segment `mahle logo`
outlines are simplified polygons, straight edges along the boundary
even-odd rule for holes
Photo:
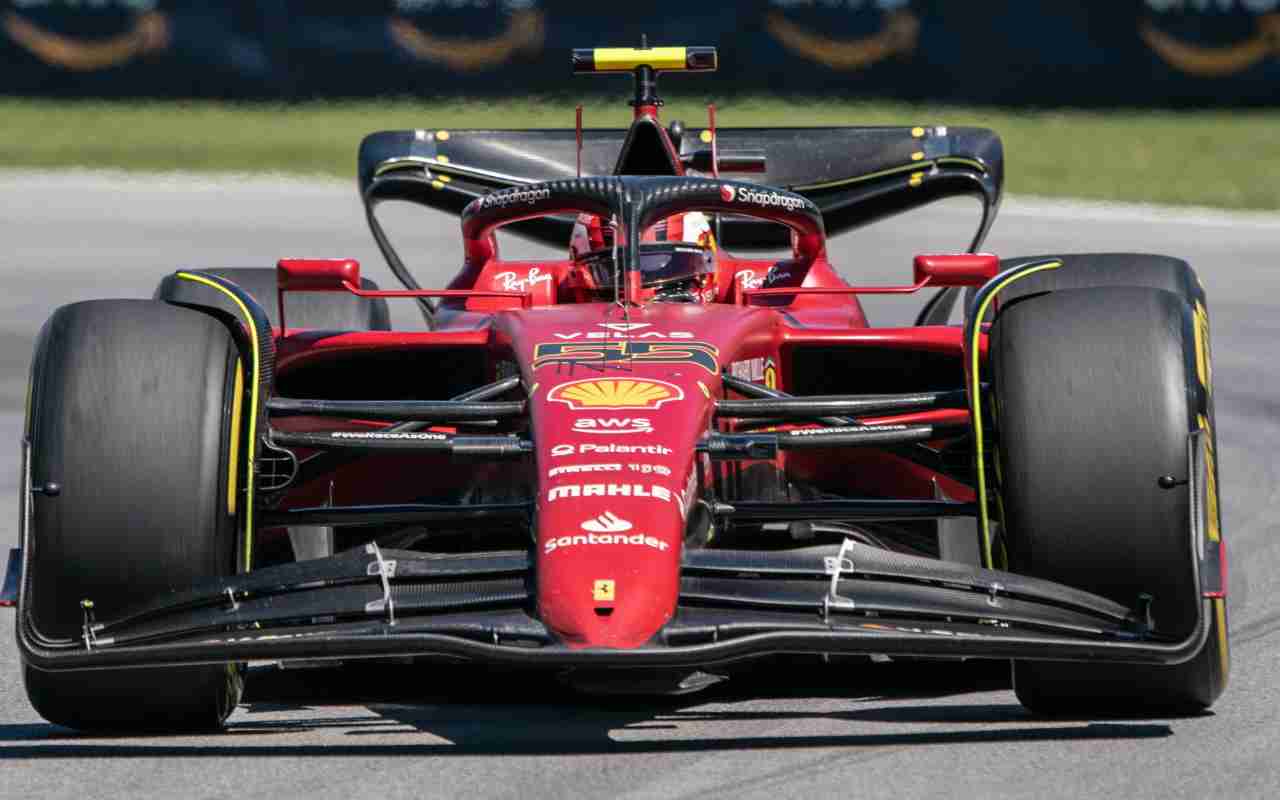
[[[670,401],[684,399],[684,394],[679,387],[664,381],[625,379],[586,379],[558,385],[548,392],[548,400],[564,403],[574,410],[625,409],[655,409]]]

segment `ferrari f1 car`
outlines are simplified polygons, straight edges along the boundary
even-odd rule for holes
[[[577,50],[574,70],[634,75],[634,121],[621,129],[509,130],[423,130],[374,133],[361,144],[357,171],[373,234],[404,290],[378,290],[351,260],[281,260],[275,269],[182,269],[164,279],[152,300],[99,300],[60,307],[46,324],[35,348],[23,445],[22,528],[7,578],[29,700],[46,719],[78,728],[187,728],[219,725],[239,699],[247,662],[441,659],[551,670],[583,685],[682,691],[751,658],[814,654],[1011,661],[1017,698],[1035,712],[1185,712],[1208,708],[1228,681],[1228,637],[1206,299],[1192,268],[1177,258],[1135,254],[1049,255],[1001,260],[979,251],[1001,198],[1002,144],[992,131],[954,126],[722,129],[659,124],[658,72],[715,68],[709,47]],[[967,252],[916,256],[910,285],[850,286],[828,260],[827,235],[960,193],[977,195],[984,212]],[[419,287],[374,214],[383,200],[409,201],[461,216],[462,266],[446,290]],[[869,327],[859,294],[931,292],[912,327]],[[494,233],[501,228],[570,249],[566,258],[504,261]],[[426,330],[391,330],[387,297],[419,304]],[[730,255],[781,242],[785,257]]]

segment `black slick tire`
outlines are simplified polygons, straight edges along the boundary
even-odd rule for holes
[[[1158,289],[1171,292],[1194,306],[1197,301],[1205,303],[1204,292],[1192,268],[1185,260],[1163,255],[1139,253],[1086,253],[1082,254],[1048,255],[1002,259],[1000,266],[1001,272],[1030,263],[1052,260],[1062,261],[1062,268],[1034,273],[1012,283],[1001,292],[999,302],[1005,306],[1024,296],[1059,290],[1126,286]],[[978,289],[970,288],[965,293],[965,306],[970,306]],[[993,311],[989,310],[985,322],[990,322]]]
[[[238,352],[226,327],[209,315],[151,300],[102,300],[63,306],[48,320],[35,349],[26,436],[31,443],[32,485],[60,484],[57,496],[35,496],[27,539],[31,552],[23,623],[46,640],[79,640],[82,632],[81,600],[92,600],[97,619],[110,619],[130,606],[237,570],[237,514],[233,512],[232,456],[238,426],[234,417]],[[51,722],[78,729],[128,731],[217,729],[239,702],[243,674],[234,664],[176,668],[51,673],[24,666],[27,695],[38,713]]]
[[[1001,271],[1028,263],[1056,259],[1063,263],[1062,268],[1035,273],[1012,284],[1001,293],[1001,301],[1007,304],[1018,298],[1047,291],[1115,286],[1143,287],[1168,291],[1193,304],[1197,297],[1203,300],[1203,292],[1193,270],[1185,260],[1163,255],[1138,253],[1086,253],[1012,258],[1001,261]]]
[[[384,298],[363,298],[344,292],[290,292],[285,299],[285,312],[286,322],[290,328],[306,328],[326,330],[391,330],[388,306]],[[273,327],[280,327],[276,270],[272,268],[227,268],[205,269],[200,271],[224,277],[236,283],[253,297],[266,313]],[[361,278],[361,287],[367,290],[380,288],[371,279]],[[228,305],[222,310],[238,318],[237,310]],[[163,299],[157,289],[157,298]]]
[[[1212,441],[1212,410],[1197,365],[1196,313],[1183,298],[1171,292],[1147,288],[1113,287],[1063,290],[1025,296],[1005,305],[992,328],[990,358],[996,415],[1005,543],[1010,570],[1068,584],[1134,607],[1140,593],[1152,594],[1156,632],[1182,638],[1192,631],[1202,601],[1189,552],[1192,507],[1185,488],[1162,489],[1159,476],[1186,476],[1189,432],[1203,427]],[[1050,714],[1089,715],[1195,713],[1210,707],[1226,686],[1229,659],[1225,608],[1217,608],[1207,643],[1193,660],[1168,667],[1020,661],[1013,663],[1015,690],[1020,701],[1033,711]],[[1217,492],[1215,464],[1209,491]]]

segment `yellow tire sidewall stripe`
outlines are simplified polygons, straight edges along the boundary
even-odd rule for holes
[[[233,390],[231,431],[229,449],[228,468],[227,509],[229,515],[235,517],[237,507],[236,475],[238,475],[243,391],[243,368],[241,359],[237,359],[235,366],[235,380]]]
[[[175,274],[180,279],[198,283],[212,288],[228,297],[240,310],[244,318],[251,342],[252,360],[251,365],[249,423],[246,452],[245,487],[246,501],[244,511],[244,567],[247,572],[251,566],[253,531],[253,493],[254,465],[256,461],[256,446],[257,412],[259,405],[259,378],[261,370],[258,334],[248,307],[232,292],[220,283],[201,275],[180,271]]]
[[[984,299],[981,305],[975,312],[973,337],[970,343],[971,374],[970,383],[971,412],[976,452],[976,469],[978,481],[978,505],[983,546],[984,567],[994,568],[984,462],[983,427],[981,409],[980,345],[982,332],[982,320],[995,297],[1009,285],[1022,278],[1042,271],[1060,268],[1063,264],[1059,259],[1026,266],[1000,281]]]

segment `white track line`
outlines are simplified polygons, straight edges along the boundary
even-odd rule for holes
[[[1193,206],[1171,206],[1148,204],[1090,201],[1019,195],[1007,197],[1001,205],[1000,216],[1045,219],[1067,219],[1122,223],[1194,225],[1208,227],[1280,230],[1280,212],[1250,211],[1230,211],[1222,209]]]

